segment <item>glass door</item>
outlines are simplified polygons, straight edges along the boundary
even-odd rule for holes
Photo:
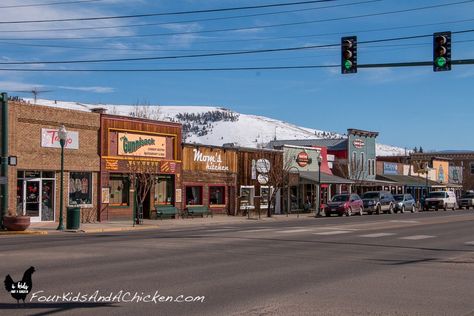
[[[24,181],[24,204],[23,202],[24,207],[24,211],[26,215],[31,217],[31,221],[41,221],[41,198],[40,200],[41,192],[41,183],[39,179],[32,180],[28,180]]]

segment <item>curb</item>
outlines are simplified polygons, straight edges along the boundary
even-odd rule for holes
[[[78,233],[94,233],[111,232],[132,231],[151,230],[161,228],[157,226],[152,227],[148,226],[146,227],[127,227],[107,228],[88,229],[70,230],[66,230],[63,232]]]
[[[48,231],[34,230],[35,231],[30,230],[26,230],[24,231],[0,231],[0,235],[47,235],[48,233]]]

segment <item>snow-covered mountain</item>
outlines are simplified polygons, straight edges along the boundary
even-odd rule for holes
[[[345,137],[345,135],[297,126],[283,121],[261,116],[237,113],[221,107],[205,106],[165,106],[135,105],[89,104],[77,102],[55,101],[39,99],[35,103],[40,105],[87,111],[96,108],[104,108],[110,114],[142,117],[165,121],[179,122],[183,124],[183,137],[186,142],[221,146],[226,143],[233,143],[237,146],[248,147],[261,147],[270,141],[276,139],[284,140],[291,139],[337,138]],[[376,144],[376,152],[378,156],[405,155],[405,149],[383,144]],[[28,102],[33,103],[33,99],[24,99]]]

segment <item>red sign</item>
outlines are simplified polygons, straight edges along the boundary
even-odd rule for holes
[[[309,155],[305,152],[300,152],[297,157],[296,161],[300,167],[304,167],[310,163]]]
[[[365,146],[365,142],[363,140],[359,139],[355,139],[353,142],[354,147],[359,149]]]

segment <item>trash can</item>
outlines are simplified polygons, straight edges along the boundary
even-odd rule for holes
[[[66,229],[76,230],[80,228],[80,208],[78,207],[67,207]]]

